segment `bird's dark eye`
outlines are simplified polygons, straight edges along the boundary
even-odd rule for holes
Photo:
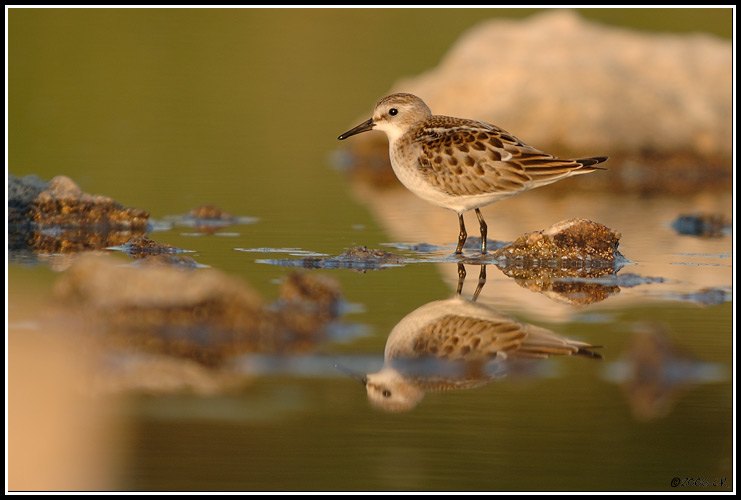
[[[383,390],[382,393],[382,395],[386,398],[392,397],[391,396],[391,391],[387,390]]]
[[[398,110],[396,108],[392,108],[389,110],[389,114],[392,116],[394,116],[398,114]]]

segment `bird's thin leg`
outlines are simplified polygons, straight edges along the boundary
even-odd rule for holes
[[[486,254],[487,227],[487,225],[479,209],[477,207],[475,211],[480,224],[481,240],[481,253]]]
[[[467,237],[463,216],[462,214],[458,214],[460,230],[459,234],[458,243],[455,253],[458,254],[462,254],[462,249]]]
[[[486,265],[481,265],[477,286],[473,295],[472,301],[476,301],[483,287],[486,282]]]
[[[457,264],[458,268],[458,284],[456,293],[457,295],[461,295],[462,289],[465,279],[466,275],[466,271],[464,265],[460,262]]]

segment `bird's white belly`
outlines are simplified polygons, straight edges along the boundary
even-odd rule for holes
[[[417,159],[414,155],[408,154],[403,156],[399,153],[391,153],[390,158],[393,171],[401,183],[414,194],[428,202],[454,211],[460,214],[472,209],[481,207],[507,197],[501,193],[489,193],[477,195],[452,195],[445,192],[428,182],[417,166]],[[393,147],[389,149],[393,151]]]

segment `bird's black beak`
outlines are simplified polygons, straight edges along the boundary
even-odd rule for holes
[[[333,366],[340,371],[341,371],[353,379],[360,382],[364,385],[366,385],[368,381],[367,377],[354,372],[343,366],[337,363]]]
[[[343,140],[351,136],[364,132],[371,130],[375,125],[372,117],[366,121],[355,127],[342,134],[338,138],[339,140]]]

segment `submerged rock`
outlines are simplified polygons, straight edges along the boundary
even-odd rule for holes
[[[151,256],[173,255],[188,252],[188,250],[184,250],[168,244],[157,242],[145,237],[133,237],[121,246],[114,248],[122,251],[132,258],[139,259]]]
[[[213,234],[218,230],[232,225],[243,224],[251,224],[257,221],[257,217],[237,216],[233,215],[214,205],[210,204],[203,204],[182,215],[166,216],[165,222],[191,227],[208,234]]]
[[[210,220],[216,220],[232,222],[237,219],[234,216],[224,211],[215,205],[205,204],[192,209],[187,215],[193,219]]]
[[[365,245],[348,249],[338,256],[332,256],[328,257],[324,256],[309,256],[298,259],[272,259],[260,260],[260,262],[283,266],[289,266],[309,268],[320,268],[331,269],[344,268],[351,269],[363,272],[367,270],[379,270],[387,267],[405,265],[407,262],[405,258],[393,253],[378,249],[368,249]]]
[[[421,97],[435,114],[470,118],[498,125],[534,147],[561,157],[611,156],[603,173],[549,186],[548,192],[582,187],[620,192],[694,194],[699,188],[727,190],[732,181],[733,123],[733,41],[698,33],[682,34],[648,33],[587,20],[570,10],[550,10],[521,20],[489,19],[465,32],[442,59],[438,66],[423,74],[396,82],[388,92],[409,92]],[[357,177],[380,185],[395,184],[388,160],[388,145],[383,133],[369,133],[353,138],[341,160]]]
[[[190,360],[204,366],[215,368],[224,366],[229,359],[243,353],[292,353],[312,350],[328,337],[325,327],[338,317],[341,294],[337,282],[327,276],[291,275],[284,284],[281,299],[275,304],[268,304],[246,284],[214,269],[189,271],[167,266],[119,266],[111,259],[96,257],[82,257],[58,280],[53,289],[49,317],[56,322],[66,318],[72,328],[88,332],[92,337],[110,349]]]
[[[672,224],[672,226],[679,234],[706,237],[720,237],[730,235],[732,231],[732,226],[731,221],[721,214],[696,214],[692,215],[680,215]]]

